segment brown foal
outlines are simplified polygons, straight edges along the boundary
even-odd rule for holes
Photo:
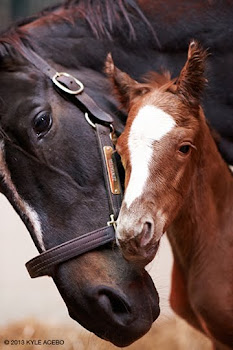
[[[233,349],[233,177],[227,165],[220,156],[200,105],[200,99],[206,82],[204,75],[206,52],[194,41],[189,46],[188,57],[178,79],[172,82],[168,73],[161,75],[152,72],[144,83],[139,83],[114,66],[113,60],[109,54],[106,63],[106,71],[114,87],[115,92],[122,105],[129,113],[125,129],[117,142],[117,149],[121,156],[126,174],[124,199],[118,221],[117,238],[125,257],[137,264],[145,265],[153,259],[157,251],[160,238],[167,231],[174,255],[174,261],[170,302],[174,311],[195,327],[201,330],[211,338],[216,349]]]

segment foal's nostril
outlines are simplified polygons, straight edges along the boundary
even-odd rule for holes
[[[153,234],[152,229],[152,223],[150,222],[145,222],[143,226],[142,231],[140,234],[140,246],[143,247],[147,245],[151,240]]]

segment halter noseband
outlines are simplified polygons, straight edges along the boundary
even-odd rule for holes
[[[82,83],[71,75],[65,72],[58,72],[53,68],[43,59],[31,49],[23,48],[23,53],[26,59],[34,65],[50,79],[59,90],[65,92],[67,96],[72,96],[84,110],[86,119],[91,126],[95,128],[102,161],[102,166],[109,205],[109,214],[110,220],[106,226],[73,239],[62,244],[54,247],[40,254],[26,263],[26,267],[31,277],[33,278],[45,275],[53,275],[54,267],[59,264],[115,240],[116,219],[118,216],[122,200],[122,191],[120,183],[119,176],[114,153],[114,145],[111,136],[113,132],[113,118],[99,107],[92,98],[83,91],[84,87]],[[93,121],[88,117],[92,115]]]

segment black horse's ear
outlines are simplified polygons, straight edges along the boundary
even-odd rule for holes
[[[142,95],[146,93],[149,89],[143,84],[138,83],[138,82],[130,77],[127,73],[123,72],[115,66],[111,54],[109,53],[106,60],[105,65],[105,72],[109,78],[113,86],[115,95],[121,104],[123,108],[128,111],[130,107],[130,103],[137,97]]]
[[[195,107],[195,108],[199,107],[201,97],[205,86],[207,82],[204,76],[205,66],[207,54],[207,51],[202,48],[198,42],[193,40],[189,45],[188,56],[187,60],[183,68],[177,81],[177,93],[183,101],[183,102],[187,104],[191,107]]]

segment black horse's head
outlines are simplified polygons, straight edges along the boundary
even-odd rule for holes
[[[94,130],[86,121],[83,113],[76,105],[56,91],[51,80],[10,45],[2,44],[1,50],[0,73],[0,178],[1,190],[8,198],[25,223],[39,251],[42,252],[69,240],[106,225],[109,220],[108,200],[105,189],[101,159]],[[70,316],[91,331],[119,346],[125,346],[145,334],[159,314],[158,295],[148,274],[143,270],[137,269],[125,261],[117,248],[109,245],[70,260],[57,266],[53,274],[54,281],[68,308]],[[85,74],[80,71],[80,75],[85,83]],[[98,85],[103,78],[98,78]]]

